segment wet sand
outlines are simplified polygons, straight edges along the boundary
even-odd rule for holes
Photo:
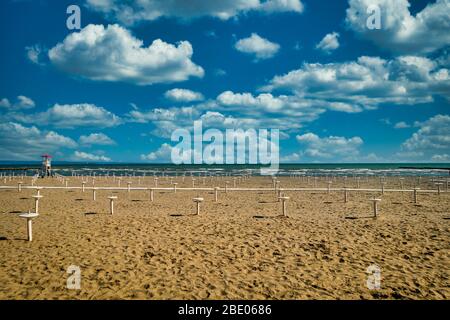
[[[220,193],[218,202],[214,203],[214,192],[174,191],[156,191],[154,202],[149,201],[149,191],[97,191],[97,200],[93,202],[91,190],[41,190],[40,216],[33,221],[33,242],[26,241],[26,223],[17,214],[34,208],[34,200],[30,197],[37,191],[24,189],[20,193],[16,190],[0,190],[0,299],[405,299],[450,299],[450,192],[419,194],[419,204],[414,204],[411,193],[350,192],[347,204],[343,202],[343,192],[288,192],[287,217],[281,216],[281,205],[274,192],[247,191]],[[367,286],[367,267],[377,265],[381,271],[380,290],[370,290]],[[80,266],[81,289],[67,289],[68,268],[72,265]],[[240,183],[238,187],[271,187],[271,179],[266,177],[253,177]],[[281,187],[312,187],[314,183],[286,177],[281,179]],[[374,219],[369,198],[381,198],[378,218]],[[204,197],[199,216],[195,215],[195,205],[191,199],[197,196]],[[114,215],[110,215],[108,195],[118,195]],[[56,179],[39,179],[38,184],[62,186]],[[378,178],[361,183],[361,187],[379,186]],[[107,182],[97,178],[96,186],[114,185],[110,177]],[[183,184],[178,177],[178,188],[193,186],[189,177]],[[399,187],[397,179],[388,179],[386,187]],[[153,186],[153,177],[147,177],[140,186]],[[69,186],[81,186],[80,180],[70,177]],[[169,186],[169,180],[160,177],[160,187]],[[225,184],[223,179],[215,183],[222,188]],[[326,187],[325,181],[319,181],[317,187]],[[17,179],[6,183],[17,186]],[[336,180],[332,188],[344,183]],[[133,178],[133,186],[138,186],[137,178]],[[405,189],[411,183],[406,178]],[[198,185],[203,186],[199,178]]]

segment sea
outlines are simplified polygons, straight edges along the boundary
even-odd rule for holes
[[[227,165],[185,165],[163,164],[121,163],[83,163],[53,162],[52,167],[53,172],[64,176],[81,175],[101,176],[105,175],[126,176],[142,176],[165,175],[169,176],[190,175],[196,176],[215,175],[230,175],[235,176],[245,174],[260,176],[262,166],[258,165],[239,164]],[[310,176],[413,176],[450,176],[450,163],[327,163],[300,163],[298,164],[280,164],[279,169],[276,173],[277,176],[301,175]],[[15,174],[34,175],[40,167],[40,162],[0,162],[0,174]]]

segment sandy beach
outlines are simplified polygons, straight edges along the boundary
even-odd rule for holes
[[[26,241],[26,222],[17,215],[34,209],[34,201],[31,197],[37,191],[28,189],[0,190],[0,299],[450,299],[450,193],[420,193],[418,203],[414,204],[411,193],[350,192],[348,202],[344,204],[342,192],[313,191],[307,192],[285,192],[290,198],[287,202],[287,217],[281,216],[281,205],[275,192],[241,191],[220,192],[218,202],[214,202],[214,191],[157,191],[151,203],[148,191],[114,191],[98,190],[94,202],[91,190],[40,190],[43,197],[39,204],[39,216],[33,222],[33,242]],[[380,290],[370,290],[367,286],[367,268],[372,265],[379,266],[381,273]],[[81,273],[81,289],[67,289],[68,268],[72,265],[79,266]],[[239,187],[270,188],[272,183],[270,177],[252,177],[240,183]],[[313,186],[309,183],[298,178],[280,177],[281,188]],[[54,177],[36,181],[41,186],[63,186]],[[199,216],[195,215],[195,205],[191,199],[197,196],[204,197]],[[378,217],[374,219],[371,198],[381,198]],[[114,215],[110,215],[108,195],[117,195]],[[379,187],[379,177],[361,183],[361,187]],[[110,180],[96,179],[96,186],[118,186]],[[399,187],[397,178],[387,178],[386,188]],[[178,188],[193,186],[189,177],[183,182],[177,177]],[[146,177],[140,186],[153,186],[153,177]],[[81,186],[81,180],[71,177],[68,186]],[[170,186],[168,179],[160,178],[160,186]],[[132,186],[139,186],[138,177],[122,180],[133,181]],[[332,187],[342,186],[344,181],[337,179]],[[326,188],[325,180],[320,180],[317,187]],[[17,180],[7,181],[6,185],[17,186]],[[224,180],[213,183],[224,188]],[[408,177],[405,181],[405,189],[409,187]],[[28,177],[23,186],[31,184]],[[213,186],[208,180],[205,186]]]

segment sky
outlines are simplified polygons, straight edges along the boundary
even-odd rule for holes
[[[171,163],[171,150],[176,144],[170,136],[178,128],[192,129],[194,121],[201,120],[204,129],[280,129],[280,161],[287,163],[385,162],[450,162],[450,0],[426,1],[391,0],[225,0],[221,1],[95,0],[72,1],[56,0],[5,0],[0,2],[0,160],[38,160],[41,153],[51,153],[57,161]],[[80,10],[80,29],[69,29],[67,21],[74,22],[70,5],[77,5]]]

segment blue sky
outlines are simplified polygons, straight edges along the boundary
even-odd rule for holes
[[[202,119],[205,127],[224,129],[231,128],[276,128],[281,130],[280,155],[282,162],[450,162],[450,34],[450,1],[364,0],[334,1],[289,0],[161,1],[153,0],[120,2],[115,0],[60,1],[42,0],[4,0],[0,5],[1,54],[0,59],[0,160],[37,160],[42,152],[52,153],[57,160],[133,162],[169,162],[171,148],[170,133],[177,128],[190,128],[195,120]],[[81,8],[81,30],[68,30],[66,7],[75,3]],[[381,29],[372,31],[366,27],[368,5],[379,5]]]

